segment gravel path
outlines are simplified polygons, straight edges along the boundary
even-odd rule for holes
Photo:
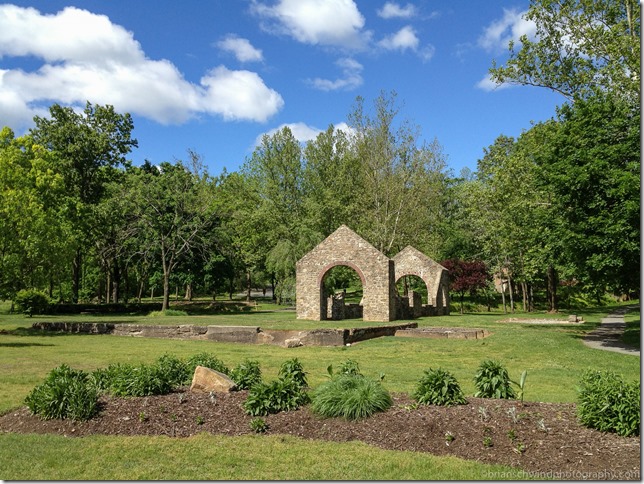
[[[627,326],[624,320],[624,315],[631,307],[623,307],[602,319],[599,327],[586,336],[584,343],[591,348],[604,350],[633,355],[640,357],[640,350],[631,346],[627,345],[621,340],[621,336]]]

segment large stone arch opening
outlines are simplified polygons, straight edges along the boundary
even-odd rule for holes
[[[449,315],[448,270],[413,247],[408,246],[392,258],[395,264],[395,280],[397,281],[406,276],[416,276],[423,280],[427,289],[427,303],[422,305],[423,309],[420,312],[416,303],[409,299],[410,303],[409,306],[417,308],[412,311],[412,317],[438,315]]]
[[[320,295],[321,319],[327,319],[338,320],[363,318],[363,304],[364,288],[366,280],[364,275],[358,266],[349,261],[338,261],[324,268],[320,274]]]
[[[296,265],[296,306],[298,319],[319,320],[327,319],[327,308],[323,301],[323,280],[328,271],[337,265],[344,265],[353,269],[359,274],[363,287],[362,309],[364,321],[390,321],[396,319],[394,264],[391,260],[350,229],[343,225],[298,261]]]

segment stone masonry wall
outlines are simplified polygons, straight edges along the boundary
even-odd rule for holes
[[[390,321],[396,319],[394,272],[393,262],[374,247],[350,229],[343,225],[296,263],[296,303],[298,319],[313,320],[327,319],[327,299],[323,292],[323,278],[329,270],[338,265],[348,266],[356,271],[361,279],[363,287],[363,320],[368,321]]]

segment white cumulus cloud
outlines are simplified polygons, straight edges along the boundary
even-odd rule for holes
[[[364,67],[360,63],[351,58],[342,58],[337,61],[336,65],[341,68],[343,76],[334,80],[320,78],[316,78],[308,81],[314,88],[325,91],[350,90],[357,88],[363,84],[363,79],[361,73]]]
[[[484,30],[483,34],[478,38],[478,45],[487,51],[492,52],[500,52],[506,50],[510,41],[518,42],[521,36],[526,35],[532,40],[536,34],[536,25],[533,21],[529,21],[524,18],[526,11],[518,11],[515,9],[504,9],[503,17],[494,21],[488,26]]]
[[[487,75],[476,84],[476,87],[482,90],[489,92],[508,88],[512,86],[511,84],[505,83],[498,84],[494,81]]]
[[[385,19],[396,18],[410,18],[416,16],[417,12],[416,8],[413,4],[407,3],[404,7],[395,2],[386,2],[384,6],[377,11],[378,16]]]
[[[0,57],[33,57],[43,62],[36,70],[7,69],[0,72],[0,112],[5,123],[10,119],[14,127],[27,127],[35,114],[42,115],[44,106],[54,102],[71,105],[84,105],[86,101],[98,104],[113,104],[117,110],[142,116],[164,124],[177,124],[203,114],[222,116],[226,120],[264,121],[281,109],[284,103],[279,93],[267,87],[257,74],[249,71],[231,71],[221,65],[204,75],[198,84],[186,80],[181,72],[168,59],[155,60],[147,58],[141,46],[127,30],[110,22],[108,17],[73,7],[68,7],[53,15],[44,15],[34,8],[24,8],[11,5],[0,5]]]
[[[277,127],[259,135],[255,140],[254,147],[260,146],[263,136],[266,135],[271,136],[280,131],[285,127],[288,127],[297,141],[303,144],[309,141],[313,141],[321,133],[325,131],[302,122],[295,123],[284,123]],[[334,125],[334,130],[344,131],[349,136],[353,136],[355,132],[352,128],[348,126],[346,122],[341,122]]]
[[[241,38],[233,34],[229,34],[221,40],[216,43],[217,47],[227,52],[233,53],[239,62],[257,62],[263,60],[263,54],[261,49],[258,49],[253,46],[248,39]]]
[[[383,39],[377,44],[387,50],[398,50],[403,51],[407,49],[415,51],[418,47],[419,43],[419,39],[416,34],[416,31],[410,26],[405,26],[395,33]]]
[[[370,33],[363,30],[365,20],[353,0],[280,0],[275,4],[271,6],[257,1],[252,4],[252,11],[263,20],[262,27],[269,32],[288,35],[302,43],[353,49],[364,47],[368,42]]]

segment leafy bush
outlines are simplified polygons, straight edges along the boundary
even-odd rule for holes
[[[159,378],[167,382],[173,388],[184,385],[190,381],[192,375],[189,371],[188,364],[174,355],[164,354],[159,358],[155,364],[158,375]]]
[[[93,417],[98,411],[98,398],[99,392],[87,373],[80,370],[74,370],[64,364],[51,371],[44,382],[33,389],[31,393],[25,398],[25,403],[33,414],[38,415],[44,419],[62,419],[69,418],[73,420],[87,420]]]
[[[310,398],[306,390],[307,385],[304,371],[300,362],[295,358],[283,363],[280,368],[277,380],[269,383],[256,383],[251,386],[248,396],[244,404],[244,408],[248,414],[255,416],[262,416],[283,411],[294,410],[310,402]],[[250,368],[254,367],[255,362],[247,362],[252,364]],[[233,380],[237,383],[234,376]]]
[[[177,316],[188,316],[188,312],[181,310],[177,310],[167,309],[163,311],[153,311],[148,314],[148,317],[156,317]]]
[[[169,393],[174,387],[173,382],[169,376],[164,373],[163,369],[156,365],[147,365],[143,364],[138,366],[127,364],[113,364],[106,369],[98,373],[97,380],[101,381],[100,388],[115,396],[141,396],[160,395]]]
[[[362,375],[360,371],[358,363],[353,360],[349,359],[340,365],[338,373],[339,374]],[[328,365],[327,370],[329,376],[334,377],[334,370],[332,365]]]
[[[224,374],[229,375],[230,371],[222,361],[213,354],[206,352],[202,352],[189,357],[186,361],[188,378],[188,383],[192,377],[197,366],[202,366],[219,372]]]
[[[502,366],[499,362],[492,360],[485,360],[480,365],[474,379],[477,391],[474,396],[477,397],[488,398],[511,399],[515,398],[515,393],[506,368]]]
[[[244,408],[247,413],[253,416],[265,416],[283,411],[296,410],[301,406],[307,404],[310,400],[308,395],[302,386],[297,382],[291,379],[281,379],[281,378],[269,383],[258,383],[251,387],[247,398],[244,404]]]
[[[321,385],[312,392],[311,399],[311,409],[316,413],[325,417],[343,417],[350,420],[354,420],[370,416],[374,413],[388,409],[393,403],[390,395],[381,383],[370,379],[359,374],[349,373],[342,373]]]
[[[33,314],[42,314],[47,308],[49,304],[49,297],[44,293],[34,289],[30,289],[28,290],[22,290],[17,293],[14,299],[17,309],[25,314],[29,314],[30,318]]]
[[[258,361],[247,359],[240,363],[231,371],[229,373],[230,378],[234,381],[238,389],[242,390],[249,389],[253,386],[262,382],[261,368]]]
[[[579,391],[577,409],[578,418],[583,425],[606,432],[614,432],[622,436],[640,435],[640,381],[624,382],[622,378],[613,372],[587,371],[582,377]]]
[[[251,420],[249,425],[251,429],[252,430],[257,433],[263,433],[267,431],[269,427],[265,420],[259,417],[256,417]]]
[[[293,359],[285,361],[281,366],[279,370],[278,375],[281,379],[289,379],[293,381],[302,387],[309,387],[306,378],[306,372],[304,372],[302,365],[297,358],[293,358]]]
[[[439,405],[448,406],[468,403],[467,402],[455,377],[449,372],[440,368],[436,369],[430,368],[424,371],[424,375],[420,380],[413,396],[419,403],[427,405]]]

